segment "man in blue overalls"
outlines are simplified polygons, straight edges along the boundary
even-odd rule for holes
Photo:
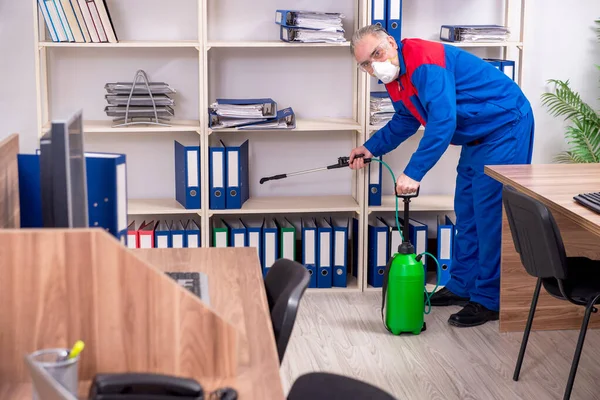
[[[361,146],[353,149],[350,155],[350,167],[355,169],[364,167],[364,162],[355,155],[363,154],[367,157],[376,157],[390,152],[418,130],[422,124],[425,128],[423,137],[396,184],[396,193],[401,194],[415,193],[423,177],[437,162],[450,145],[462,146],[458,167],[454,203],[457,233],[451,267],[451,278],[445,287],[432,296],[432,306],[462,305],[463,309],[450,316],[449,324],[463,327],[474,326],[498,319],[500,270],[502,209],[502,185],[484,174],[484,165],[531,164],[534,130],[534,120],[530,103],[515,82],[489,63],[455,46],[416,39],[405,39],[399,44],[380,27],[373,25],[357,31],[352,40],[351,49],[361,69],[378,78],[384,83],[395,110],[394,118]]]

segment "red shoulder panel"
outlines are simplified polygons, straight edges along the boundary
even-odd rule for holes
[[[444,47],[442,43],[428,41],[420,39],[406,39],[402,41],[403,44],[402,51],[408,75],[411,77],[413,72],[420,66],[426,64],[433,65],[437,65],[445,68],[446,64]]]

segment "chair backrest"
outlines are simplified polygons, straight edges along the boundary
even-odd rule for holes
[[[308,270],[301,264],[292,260],[286,259],[278,259],[269,269],[265,278],[265,285],[279,358],[280,364],[283,359],[293,328],[296,319],[299,303],[309,283],[310,277]]]
[[[510,187],[505,185],[503,191],[503,202],[515,247],[520,256],[523,266],[530,275],[540,278],[547,278],[566,279],[566,254],[563,241],[558,227],[551,213],[543,203]]]

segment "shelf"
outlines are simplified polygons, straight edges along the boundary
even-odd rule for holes
[[[80,47],[103,48],[198,48],[202,45],[197,41],[190,40],[186,41],[121,41],[117,43],[96,43],[88,42],[84,43],[74,42],[57,42],[39,41],[39,47]]]
[[[276,47],[278,48],[289,47],[287,48],[298,47],[307,48],[314,47],[350,47],[350,41],[339,43],[290,43],[277,40],[271,41],[208,41],[208,48],[272,48]]]
[[[335,293],[354,292],[359,291],[357,278],[352,275],[347,275],[347,287],[343,287],[321,288],[307,288],[306,293],[330,293],[334,292]]]
[[[199,133],[201,132],[199,121],[190,120],[190,121],[183,120],[179,121],[170,121],[171,127],[147,125],[133,125],[125,127],[112,127],[113,122],[110,120],[89,120],[84,122],[84,133],[141,133],[154,132],[158,133],[163,132],[195,132]],[[50,122],[47,122],[43,127],[44,132],[50,129]]]
[[[295,129],[265,129],[241,130],[234,128],[217,129],[215,130],[209,129],[209,134],[213,133],[228,132],[234,132],[238,133],[243,132],[284,132],[307,131],[361,131],[361,126],[355,121],[351,119],[341,118],[324,118],[320,119],[297,119]]]
[[[421,195],[410,200],[410,211],[454,211],[454,195]],[[384,195],[382,199],[382,206],[369,206],[369,212],[376,212],[395,211],[395,196],[391,195]],[[398,199],[399,211],[402,212],[403,208],[402,199]]]
[[[177,214],[198,214],[202,210],[186,209],[174,199],[129,199],[128,204],[128,215],[154,215]]]
[[[278,197],[269,197],[251,198],[245,203],[241,209],[208,210],[210,215],[223,214],[268,214],[291,213],[316,213],[339,212],[348,212],[359,211],[359,205],[352,196],[339,195],[335,196],[300,196]]]
[[[520,42],[509,41],[503,42],[447,42],[439,40],[433,40],[433,41],[458,47],[510,47],[514,46],[518,47],[522,47],[524,43]]]

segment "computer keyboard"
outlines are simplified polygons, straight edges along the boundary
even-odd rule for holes
[[[573,198],[576,202],[585,207],[595,212],[600,214],[600,192],[591,192],[577,195]]]
[[[204,273],[198,272],[165,272],[165,274],[169,276],[177,282],[181,286],[189,290],[197,296],[203,301],[208,304],[210,304],[210,297],[208,291],[208,277]]]

